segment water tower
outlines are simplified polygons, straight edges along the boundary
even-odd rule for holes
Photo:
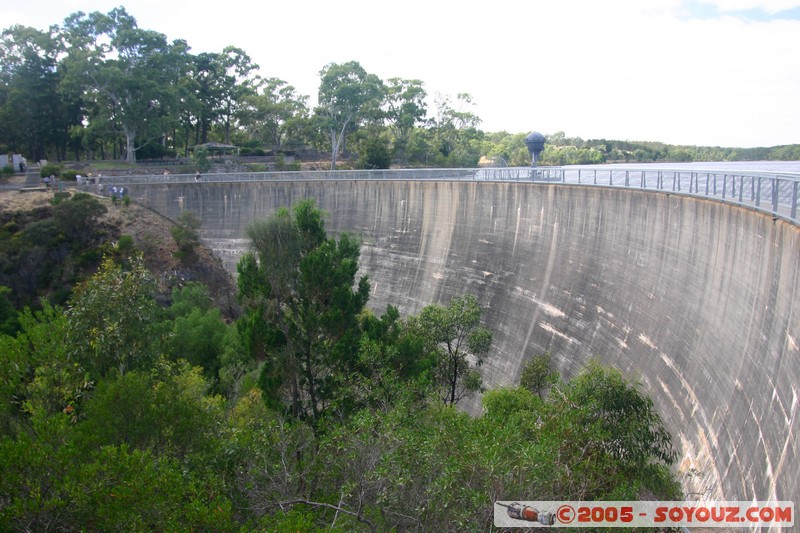
[[[531,156],[532,164],[531,162],[531,167],[535,168],[540,154],[543,151],[545,142],[545,137],[540,133],[534,131],[527,135],[524,141]]]

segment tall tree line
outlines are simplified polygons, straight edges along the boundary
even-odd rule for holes
[[[525,166],[530,163],[523,133],[483,133],[471,96],[465,92],[457,95],[428,94],[423,80],[394,77],[384,81],[355,61],[322,65],[316,107],[309,104],[310,97],[278,77],[264,75],[246,51],[229,45],[220,52],[192,54],[190,44],[180,38],[170,42],[164,34],[139,27],[134,17],[121,6],[105,14],[76,12],[45,31],[15,24],[0,34],[0,153],[15,152],[35,160],[153,159],[191,156],[193,147],[213,141],[237,145],[253,153],[282,153],[308,149],[328,154],[334,170],[344,154],[355,168],[387,168],[392,162],[410,166],[475,167],[482,158],[496,165]],[[572,138],[557,132],[550,134],[540,162],[546,165],[590,164],[620,162],[763,160],[800,160],[800,145],[748,149],[668,145],[664,143]]]
[[[335,168],[339,153],[359,153],[363,168],[388,165],[385,158],[451,166],[476,165],[480,154],[479,118],[467,109],[454,109],[447,97],[437,99],[435,118],[428,118],[427,94],[422,81],[393,78],[385,82],[355,61],[322,66],[317,107],[309,107],[309,98],[278,77],[262,77],[258,66],[244,50],[229,45],[218,53],[193,54],[187,41],[180,39],[170,42],[164,34],[138,27],[136,19],[121,6],[105,14],[77,12],[45,31],[18,25],[5,29],[0,40],[0,151],[20,152],[33,160],[124,159],[129,162],[160,157],[188,157],[193,146],[213,141],[277,152],[305,147],[331,153],[331,167]],[[469,102],[469,96],[460,95],[459,100]],[[463,138],[453,132],[464,131]]]

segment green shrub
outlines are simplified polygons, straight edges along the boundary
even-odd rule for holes
[[[244,156],[265,156],[266,154],[265,150],[260,147],[242,147],[240,150],[239,155]]]
[[[40,172],[40,176],[44,178],[44,177],[48,176],[53,175],[59,178],[63,170],[62,166],[57,164],[52,164],[48,163],[48,164],[42,166]]]
[[[356,163],[356,167],[360,169],[388,169],[391,162],[391,157],[388,146],[388,140],[379,136],[374,136],[367,139],[363,146],[363,152]]]
[[[80,173],[78,172],[70,169],[66,169],[61,172],[60,179],[61,179],[65,181],[76,181],[76,176]]]
[[[295,161],[287,164],[283,153],[279,153],[276,157],[276,166],[277,170],[282,171],[297,171],[301,170],[301,165],[299,161]]]
[[[196,168],[201,172],[206,172],[212,167],[212,163],[209,157],[208,151],[204,149],[196,149],[194,152],[194,157]]]
[[[134,240],[132,236],[128,235],[122,235],[119,239],[117,245],[118,250],[122,252],[131,252],[134,248]]]
[[[177,224],[169,229],[178,247],[173,255],[180,260],[185,261],[191,260],[195,255],[195,249],[200,243],[200,239],[197,231],[202,223],[200,219],[194,212],[184,211],[178,218]]]
[[[260,163],[250,163],[252,164],[247,164],[247,167],[248,171],[253,172],[263,172],[267,171],[267,167],[266,164]]]
[[[71,195],[69,192],[58,192],[54,193],[53,198],[51,201],[51,205],[55,205],[54,206],[59,204],[63,201],[69,199]]]
[[[7,165],[0,169],[0,173],[4,176],[11,176],[14,174],[14,170],[13,166],[9,165]]]

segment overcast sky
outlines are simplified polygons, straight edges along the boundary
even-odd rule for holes
[[[243,48],[260,67],[261,76],[282,78],[315,101],[323,65],[354,60],[383,79],[398,77],[422,80],[429,94],[470,93],[476,105],[470,110],[481,118],[483,131],[564,133],[572,137],[664,142],[677,144],[749,147],[800,143],[800,0],[493,0],[489,1],[411,0],[384,2],[373,0],[288,1],[120,0],[0,0],[0,28],[19,24],[45,29],[75,12],[108,11],[122,4],[142,28],[166,34],[169,39],[185,39],[194,52],[220,52],[227,44]]]

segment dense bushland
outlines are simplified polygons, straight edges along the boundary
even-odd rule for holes
[[[659,498],[680,499],[681,493],[669,469],[676,456],[670,439],[649,398],[615,370],[593,363],[565,382],[544,355],[530,359],[519,386],[483,392],[483,416],[472,417],[456,409],[460,399],[483,390],[476,363],[491,356],[492,334],[481,325],[481,309],[475,296],[464,294],[443,305],[429,305],[416,316],[402,317],[391,305],[379,317],[368,310],[369,280],[356,278],[360,243],[352,236],[327,237],[322,214],[312,201],[304,201],[250,227],[253,250],[239,265],[240,318],[225,321],[201,283],[187,283],[175,289],[167,306],[155,301],[155,280],[138,249],[109,248],[95,273],[78,283],[63,303],[42,302],[35,310],[28,306],[16,315],[17,331],[0,337],[0,529],[5,530],[373,530],[412,529],[462,531],[491,529],[493,501],[514,499],[569,500]]]

